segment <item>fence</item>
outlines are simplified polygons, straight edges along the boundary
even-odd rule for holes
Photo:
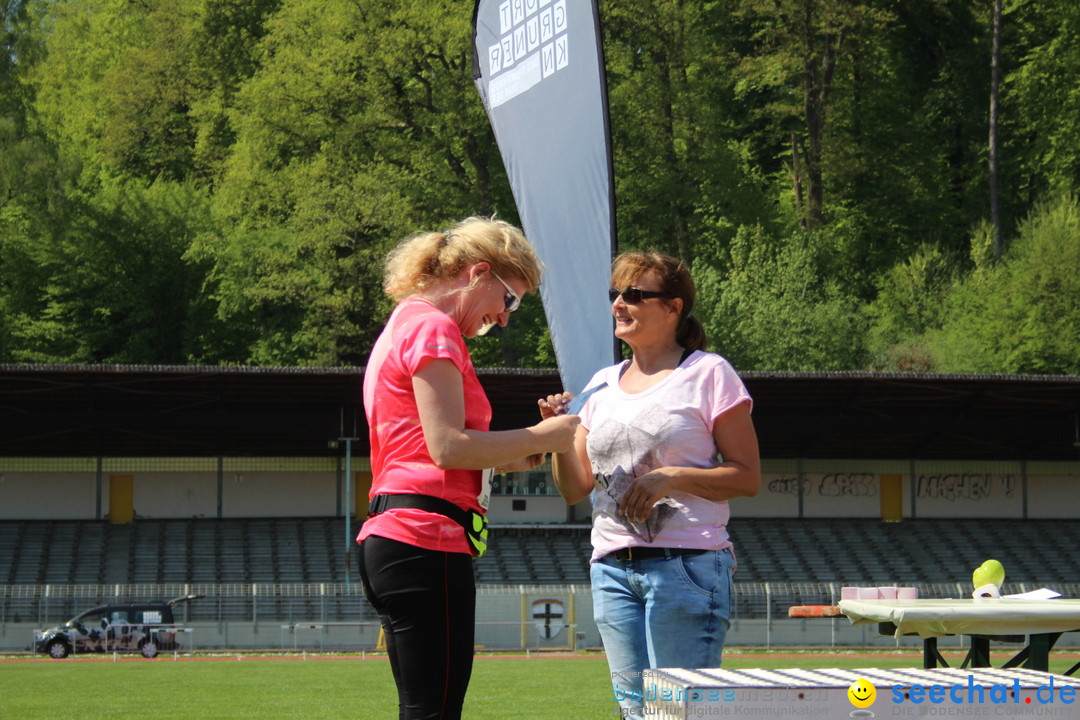
[[[299,584],[0,585],[0,652],[30,651],[34,631],[58,625],[93,607],[116,603],[161,601],[193,594],[202,598],[175,606],[176,622],[191,630],[189,644],[197,650],[298,651],[352,652],[379,649],[378,617],[364,597],[358,582]],[[599,649],[601,642],[593,620],[591,591],[588,585],[521,585],[482,585],[478,588],[476,643],[483,648],[495,650]],[[871,626],[853,627],[847,619],[791,619],[787,612],[792,605],[835,604],[840,598],[840,583],[735,583],[731,626],[726,643],[730,646],[800,646],[919,647],[919,639],[880,636]],[[928,584],[919,586],[920,597],[967,597],[971,588],[962,584]],[[1080,582],[1053,588],[1067,597],[1080,597]],[[1027,592],[1036,587],[1006,583],[1003,593]],[[962,638],[942,639],[941,647],[961,646]]]

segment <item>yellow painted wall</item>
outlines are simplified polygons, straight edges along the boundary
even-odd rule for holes
[[[359,518],[366,518],[368,513],[369,505],[369,494],[371,489],[372,479],[372,474],[369,472],[362,471],[360,472],[354,472],[354,500],[355,516]]]
[[[133,499],[134,475],[109,475],[109,521],[113,524],[125,524],[133,522],[134,516]]]
[[[888,522],[900,522],[903,518],[902,489],[902,476],[898,474],[881,474],[879,484],[880,488],[881,520]]]

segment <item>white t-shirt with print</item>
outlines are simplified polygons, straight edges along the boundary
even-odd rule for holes
[[[753,403],[748,392],[729,362],[719,355],[696,351],[660,382],[640,393],[630,394],[618,388],[618,379],[628,361],[604,369],[595,374],[584,390],[607,383],[587,400],[580,413],[583,425],[588,431],[587,448],[596,484],[591,496],[593,508],[592,563],[616,549],[643,546],[717,550],[731,546],[726,527],[729,516],[728,502],[710,500],[676,491],[656,505],[645,523],[632,522],[618,513],[619,502],[632,479],[663,466],[714,468],[720,461],[712,432],[714,419],[743,402]]]

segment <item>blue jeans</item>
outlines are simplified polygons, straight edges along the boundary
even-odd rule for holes
[[[608,557],[591,564],[594,617],[600,632],[612,677],[613,696],[623,709],[623,716],[642,716],[643,698],[648,698],[649,688],[643,688],[642,673],[645,668],[700,668],[719,667],[729,622],[734,558],[728,549],[693,555],[663,557],[623,562]]]

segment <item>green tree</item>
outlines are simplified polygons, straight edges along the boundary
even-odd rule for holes
[[[938,246],[948,256],[963,254],[968,228],[987,215],[986,158],[989,42],[985,22],[973,13],[973,2],[922,0],[891,5],[892,21],[852,47],[853,61],[839,72],[830,132],[826,140],[826,189],[833,199],[827,208],[830,226],[844,235],[841,246],[843,269],[858,283],[863,297],[873,296],[874,277],[928,244]]]
[[[827,142],[834,104],[838,73],[853,73],[860,49],[872,41],[892,15],[867,3],[824,0],[742,0],[736,14],[752,33],[750,46],[741,55],[740,80],[747,85],[742,92],[755,91],[770,98],[768,112],[778,131],[774,142],[790,143],[790,167],[795,205],[801,225],[809,229],[820,227],[825,219],[826,186],[825,175]]]
[[[930,352],[923,341],[927,333],[940,327],[944,298],[957,277],[956,263],[937,246],[928,244],[878,277],[878,293],[867,309],[869,322],[868,335],[868,347],[873,357],[872,366],[875,370],[928,372],[932,369]]]
[[[731,46],[730,2],[700,4],[662,0],[609,0],[601,4],[614,152],[619,238],[621,248],[656,248],[693,262],[705,252],[699,244],[708,232],[715,235],[717,226],[709,221],[722,216],[728,226],[775,222],[776,204],[766,193],[766,183],[750,157],[735,104],[732,65],[727,49]]]
[[[146,13],[124,0],[106,0],[101,3],[76,2],[50,3],[44,27],[48,35],[48,53],[44,60],[36,65],[34,74],[35,112],[47,137],[56,144],[62,157],[76,160],[82,169],[82,189],[89,189],[104,176],[113,174],[102,141],[109,123],[110,92],[106,89],[105,78],[119,69],[133,37],[139,37],[139,20]]]
[[[19,117],[24,115],[27,103],[27,88],[20,77],[39,59],[44,47],[44,39],[40,31],[41,3],[25,0],[0,0],[0,116]]]
[[[252,349],[252,361],[309,364],[362,364],[390,306],[381,291],[382,259],[391,243],[418,230],[439,227],[469,214],[496,212],[513,221],[513,205],[501,171],[501,162],[472,80],[468,17],[458,2],[399,3],[292,0],[267,20],[258,69],[237,90],[234,126],[236,138],[214,200],[228,231],[222,237],[200,244],[201,256],[215,259],[217,277],[228,278],[224,307],[251,319],[262,331]]]
[[[149,5],[129,4],[124,13],[133,18],[133,27],[114,49],[114,61],[101,73],[98,91],[104,117],[101,139],[101,150],[111,167],[129,176],[144,179],[183,180],[196,172],[194,156],[196,129],[189,111],[201,92],[193,72],[197,59],[191,39],[196,28],[198,4],[190,0],[163,0]]]
[[[936,370],[944,372],[971,372],[1057,374],[1080,374],[1080,338],[1075,329],[1080,326],[1080,203],[1074,194],[1065,194],[1037,206],[1018,228],[1018,233],[1000,263],[980,267],[956,286],[946,299],[946,314],[940,330],[930,332],[928,339]]]
[[[202,10],[190,41],[193,47],[195,84],[201,90],[193,100],[189,113],[195,134],[193,160],[200,175],[214,182],[219,179],[236,138],[234,120],[236,96],[242,84],[252,77],[260,66],[261,57],[259,44],[266,33],[266,23],[280,7],[282,0],[202,0]]]
[[[822,276],[820,270],[819,249],[814,247],[814,234],[803,233],[778,241],[765,234],[762,229],[744,226],[738,229],[723,270],[697,265],[694,272],[699,294],[709,302],[699,302],[697,312],[705,327],[712,349],[724,355],[740,370],[807,371],[848,370],[863,366],[866,356],[863,340],[864,323],[855,298],[848,294],[839,279]]]
[[[71,152],[78,153],[87,168],[87,182],[116,173],[151,181],[159,178],[179,180],[194,176],[210,183],[218,178],[234,138],[230,115],[238,86],[257,69],[257,43],[264,34],[264,22],[278,7],[277,0],[240,3],[236,0],[171,0],[142,4],[110,0],[102,3],[74,2],[52,4],[49,20],[49,56],[39,74],[39,107],[52,135]]]
[[[468,5],[452,0],[381,2],[369,0],[175,0],[136,4],[121,0],[0,0],[0,360],[54,359],[291,364],[361,364],[391,305],[381,290],[382,260],[391,243],[420,229],[436,229],[467,215],[493,213],[517,221],[510,189],[473,80]],[[1077,191],[1080,169],[1080,111],[1074,78],[1080,71],[1080,6],[1064,0],[1003,0],[1000,184],[1003,238],[1016,237],[998,269],[986,251],[988,107],[991,5],[970,0],[720,0],[605,0],[601,4],[613,132],[620,247],[655,247],[690,261],[702,286],[699,310],[719,348],[747,369],[972,368],[982,372],[1069,366],[1067,346],[1034,340],[1070,310],[1042,297],[1069,297],[1068,279],[1033,270],[1036,256],[1057,267],[1072,267],[1064,248],[1044,243],[1047,235],[1069,247],[1068,202],[1034,203]],[[471,343],[481,365],[553,365],[549,336],[535,298],[503,329]],[[1003,339],[994,328],[1007,320],[1013,331]]]
[[[1011,191],[1003,194],[1003,215],[1021,218],[1032,205],[1051,194],[1076,190],[1080,185],[1080,91],[1075,80],[1080,72],[1080,45],[1075,41],[1080,35],[1080,4],[1066,0],[1050,0],[1035,2],[1010,1],[1005,4],[1005,73],[1002,92],[1003,158],[1003,185]]]
[[[15,318],[21,314],[32,313],[38,308],[39,289],[45,281],[41,249],[62,223],[67,211],[64,189],[73,168],[58,161],[55,147],[47,141],[37,124],[33,108],[34,92],[29,80],[44,55],[46,37],[42,25],[45,3],[20,0],[0,0],[0,362],[12,360],[15,347]]]
[[[205,270],[183,258],[194,236],[212,228],[207,194],[190,184],[179,185],[161,181],[148,186],[133,182],[108,183],[92,200],[72,214],[72,222],[35,253],[41,279],[37,307],[13,316],[11,359],[21,362],[187,363],[200,358],[213,334],[212,305],[200,295]]]

